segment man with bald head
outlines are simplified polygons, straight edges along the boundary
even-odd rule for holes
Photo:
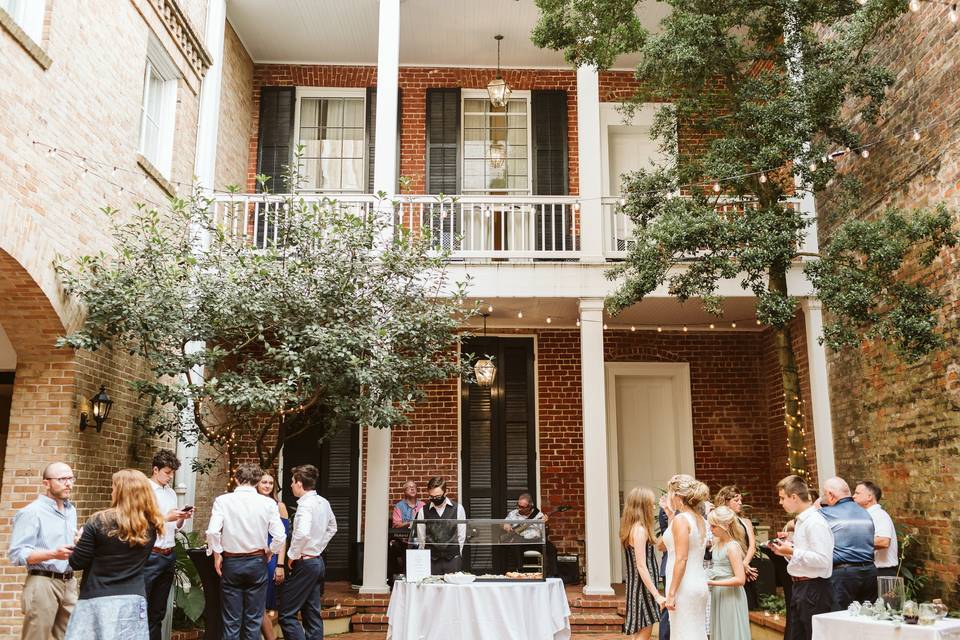
[[[64,637],[68,621],[78,597],[77,583],[68,560],[73,551],[77,527],[77,513],[69,500],[75,480],[71,467],[61,462],[48,464],[42,473],[43,494],[15,514],[8,556],[14,565],[27,567],[27,575],[22,594],[23,622],[21,640],[60,640]]]
[[[844,611],[852,601],[874,601],[877,597],[877,570],[874,560],[875,525],[869,513],[854,501],[848,483],[841,478],[835,477],[824,481],[821,512],[829,525],[834,537],[833,570],[830,580],[833,594],[833,611]]]

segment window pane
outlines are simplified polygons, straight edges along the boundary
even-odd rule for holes
[[[363,99],[357,98],[355,99],[348,99],[344,101],[343,127],[357,127],[362,128],[364,125],[364,103]]]
[[[521,114],[525,114],[527,110],[527,101],[523,99],[513,99],[508,102],[508,111],[512,114],[516,113]]]
[[[489,104],[488,100],[482,99],[464,99],[464,111],[472,113],[484,113],[486,110],[486,105]]]
[[[464,143],[464,158],[484,158],[486,155],[487,143],[483,141],[472,141]]]
[[[486,127],[486,116],[480,115],[464,115],[464,127],[466,128],[481,129]]]
[[[147,118],[144,122],[144,140],[142,153],[145,158],[155,165],[158,165],[159,155],[159,127],[156,123],[152,122]]]
[[[508,157],[513,158],[526,158],[528,149],[526,145],[508,145]]]
[[[327,158],[340,157],[342,150],[341,138],[342,134],[342,129],[328,127],[321,130],[321,156]]]
[[[362,159],[364,154],[364,133],[363,129],[348,129],[344,128],[342,132],[343,141],[342,154],[344,158],[358,158]]]
[[[319,100],[317,99],[304,98],[301,103],[300,123],[301,127],[314,127],[318,125]]]
[[[163,81],[151,64],[149,68],[147,102],[147,110],[148,116],[158,123],[161,119],[161,115],[163,98]]]
[[[364,183],[364,170],[363,159],[362,158],[345,159],[342,164],[342,180],[339,188],[345,190],[359,190],[363,189]]]
[[[512,175],[526,176],[528,165],[526,159],[509,159],[507,162],[507,169],[509,174]]]
[[[336,127],[342,126],[343,120],[343,99],[324,99],[321,107],[320,122],[321,126]]]
[[[321,189],[321,180],[320,161],[316,159],[308,158],[303,159],[303,175],[305,180],[304,187],[308,189]]]
[[[340,186],[341,166],[341,159],[322,159],[318,161],[320,168],[320,178],[318,187],[323,190],[339,190]]]
[[[511,189],[526,189],[529,187],[528,180],[527,176],[509,176],[508,181],[509,179],[508,186]]]
[[[522,129],[508,129],[507,139],[510,145],[526,145],[527,139],[527,132],[526,127]]]

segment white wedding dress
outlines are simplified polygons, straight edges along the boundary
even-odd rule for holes
[[[706,523],[700,517],[688,512],[681,512],[674,518],[663,537],[668,554],[666,573],[666,590],[670,593],[676,552],[676,542],[674,538],[673,525],[679,517],[685,518],[690,528],[687,563],[679,586],[676,592],[675,609],[669,612],[670,634],[672,640],[706,640],[706,612],[709,599],[709,591],[703,562],[706,542],[705,537],[698,526],[698,520],[706,532]]]

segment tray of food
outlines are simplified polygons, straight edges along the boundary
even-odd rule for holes
[[[472,583],[476,580],[476,576],[469,573],[457,572],[443,575],[443,580],[450,584],[457,584],[459,585]]]

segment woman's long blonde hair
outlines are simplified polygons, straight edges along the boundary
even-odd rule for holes
[[[720,528],[727,532],[730,537],[739,544],[743,553],[746,554],[749,545],[746,539],[745,532],[736,514],[731,508],[724,506],[719,506],[709,513],[708,520],[711,524]]]
[[[620,539],[624,548],[630,544],[632,530],[635,524],[639,521],[646,530],[649,542],[656,544],[657,538],[654,527],[654,508],[656,500],[652,490],[645,487],[635,487],[628,494],[625,500],[620,526]]]
[[[117,537],[131,546],[144,545],[150,542],[153,532],[158,536],[163,534],[165,523],[164,518],[158,508],[153,489],[145,475],[136,469],[123,469],[114,473],[112,477],[113,497],[110,509],[99,512],[97,516],[106,522],[108,535]]]

